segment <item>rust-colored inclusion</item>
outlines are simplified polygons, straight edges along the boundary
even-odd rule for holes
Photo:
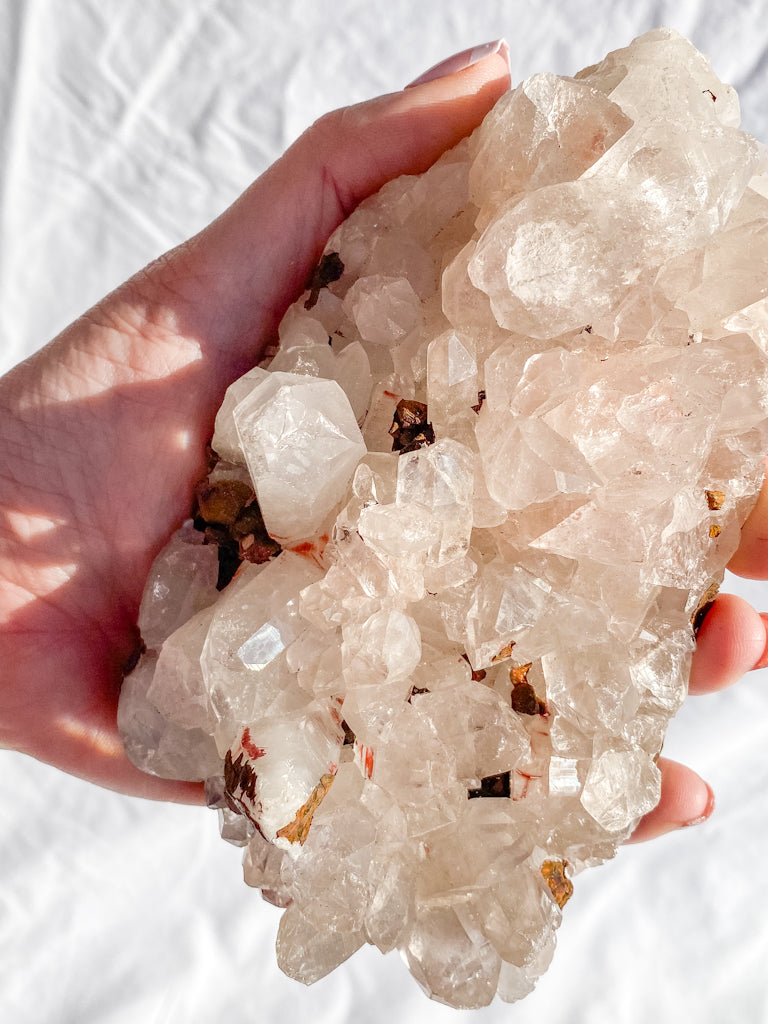
[[[532,666],[532,662],[521,666],[513,666],[510,670],[510,678],[513,685],[510,698],[512,708],[516,713],[530,716],[546,713],[546,704],[537,697],[534,689],[527,679],[528,673]]]
[[[236,760],[232,759],[231,750],[227,750],[224,767],[225,797],[228,805],[233,812],[243,814],[255,824],[257,824],[251,813],[251,807],[255,801],[256,783],[257,775],[241,751]]]
[[[532,666],[532,662],[527,663],[527,664],[519,666],[512,666],[510,669],[510,678],[513,685],[527,683],[527,679],[528,673]]]
[[[335,777],[332,773],[326,773],[321,778],[319,782],[310,795],[307,801],[299,808],[293,821],[276,832],[276,836],[287,839],[292,844],[298,842],[303,845],[307,838],[314,814],[320,804],[328,792]]]
[[[195,494],[197,504],[196,513],[207,522],[230,526],[235,523],[241,511],[248,501],[253,498],[253,490],[241,480],[234,479],[230,480],[221,480],[211,484],[207,480],[199,482]]]
[[[492,659],[492,663],[496,663],[507,659],[511,657],[513,647],[515,646],[515,641],[509,641]]]
[[[487,672],[483,669],[476,670],[472,668],[468,655],[464,652],[461,656],[467,663],[470,667],[471,673],[471,677],[474,682],[482,682],[486,677]]]
[[[541,863],[541,873],[557,904],[562,909],[571,897],[574,890],[573,884],[565,872],[567,862],[562,860],[548,860]]]
[[[204,534],[206,543],[218,545],[219,575],[216,588],[222,591],[228,584],[244,559],[257,564],[265,562],[280,552],[281,546],[269,536],[253,489],[241,480],[222,480],[212,483],[206,478],[197,484],[192,512],[194,526]]]
[[[725,501],[726,496],[723,491],[706,489],[705,492],[708,508],[713,511],[721,509]]]
[[[401,399],[396,407],[392,425],[389,432],[393,439],[392,451],[397,451],[402,453],[414,451],[421,447],[434,443],[435,439],[434,430],[428,420],[427,404],[409,399]]]

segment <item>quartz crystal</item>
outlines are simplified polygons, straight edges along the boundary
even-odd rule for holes
[[[396,179],[363,204],[335,232],[303,295],[287,313],[272,357],[229,387],[211,443],[219,460],[198,489],[194,514],[153,566],[140,614],[146,650],[123,686],[119,728],[137,765],[167,777],[205,780],[211,806],[219,808],[223,837],[245,847],[245,880],[285,910],[277,937],[277,961],[290,976],[311,984],[368,942],[400,954],[428,995],[460,1008],[523,997],[553,956],[556,929],[579,871],[609,858],[661,795],[657,760],[668,721],[684,700],[695,629],[713,598],[761,483],[768,433],[768,182],[763,148],[739,128],[738,101],[689,42],[661,28],[571,78],[538,74],[502,97],[481,126],[423,175]]]

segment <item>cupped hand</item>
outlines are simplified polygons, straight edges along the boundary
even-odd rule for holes
[[[421,172],[472,130],[510,83],[504,50],[454,73],[323,117],[206,230],[146,268],[84,315],[45,348],[0,380],[0,743],[85,778],[127,793],[192,802],[202,800],[202,786],[158,780],[139,771],[126,758],[115,727],[121,671],[137,644],[136,619],[144,582],[154,556],[189,513],[194,485],[204,472],[204,450],[227,385],[257,362],[289,304],[298,297],[331,232],[362,200],[398,174]]]
[[[470,132],[510,83],[503,50],[452,73],[322,118],[206,230],[155,262],[103,300],[47,346],[0,381],[0,743],[109,788],[149,797],[194,802],[203,800],[200,785],[159,780],[137,770],[126,758],[115,727],[121,672],[137,644],[136,619],[144,581],[154,556],[189,512],[194,485],[204,472],[204,449],[226,386],[258,360],[289,304],[299,295],[329,235],[360,201],[397,174],[422,172],[444,151]],[[705,692],[727,686],[765,657],[766,633],[762,618],[737,597],[720,597],[701,627],[692,676],[692,692]],[[663,795],[659,807],[641,822],[634,836],[645,839],[701,818],[711,809],[711,792],[693,771],[662,759]],[[756,578],[768,578],[768,499],[764,499],[748,524],[733,569]]]

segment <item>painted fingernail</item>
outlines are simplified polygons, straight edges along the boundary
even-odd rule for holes
[[[683,827],[695,826],[704,822],[712,815],[715,807],[715,798],[713,790],[707,783],[703,783],[706,789],[706,802],[701,815],[689,821],[684,823]]]
[[[492,54],[499,53],[509,62],[509,48],[507,43],[503,38],[494,41],[467,49],[444,60],[435,65],[405,87],[409,88],[430,82],[473,66]]]

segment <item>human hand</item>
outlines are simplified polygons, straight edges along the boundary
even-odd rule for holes
[[[125,757],[115,726],[121,670],[135,646],[138,603],[151,561],[172,530],[187,516],[194,482],[203,474],[203,449],[226,385],[257,361],[288,305],[301,291],[328,235],[358,202],[394,175],[421,171],[477,124],[509,82],[504,56],[496,52],[472,66],[322,119],[208,229],[156,262],[105,299],[46,348],[0,381],[0,412],[4,426],[0,458],[0,742],[83,777],[123,791],[164,799],[200,801],[201,786],[157,780],[136,770]],[[738,598],[721,598],[706,620],[694,662],[692,689],[701,693],[731,682],[760,659],[766,640],[761,618]],[[681,766],[662,760],[663,794],[660,806],[640,824],[636,836],[646,838],[703,816],[710,794],[696,774]],[[756,554],[745,541],[745,564]]]
[[[0,743],[110,788],[156,798],[201,802],[202,786],[161,780],[142,773],[127,760],[117,733],[116,714],[122,669],[137,644],[136,618],[144,583],[154,556],[189,513],[194,484],[204,473],[204,450],[227,385],[257,362],[289,304],[300,294],[329,234],[362,199],[399,174],[421,172],[472,130],[510,84],[506,55],[503,51],[434,81],[325,116],[204,232],[162,257],[99,303],[46,347],[0,381]]]

